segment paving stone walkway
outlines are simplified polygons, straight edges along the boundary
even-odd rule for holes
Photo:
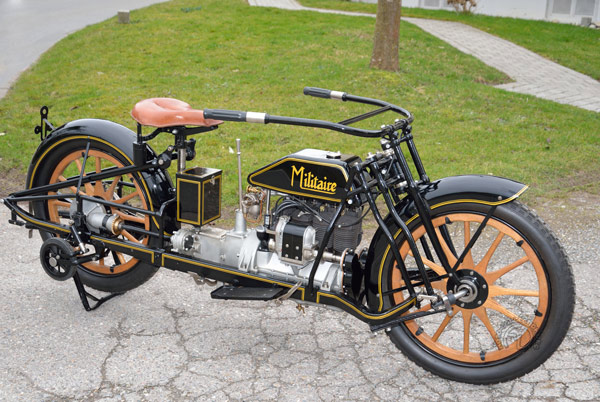
[[[443,40],[464,53],[474,56],[489,65],[505,73],[515,81],[513,82],[496,86],[501,89],[531,95],[563,104],[567,104],[600,113],[600,82],[592,78],[546,59],[539,55],[513,43],[464,24],[455,22],[403,17],[403,21],[414,24],[425,31]],[[375,14],[359,13],[303,7],[296,0],[249,0],[249,4],[253,6],[274,7],[292,10],[308,10],[317,12],[359,16],[375,17]]]

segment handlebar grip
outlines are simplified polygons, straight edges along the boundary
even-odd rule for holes
[[[304,95],[307,95],[326,99],[330,99],[331,97],[331,90],[313,87],[305,87],[303,91]]]
[[[346,101],[346,93],[344,92],[329,90],[320,88],[312,87],[305,87],[303,91],[304,94],[316,97],[328,99],[335,99],[339,100]]]
[[[211,109],[204,109],[204,119],[210,119],[226,121],[245,122],[246,120],[246,112],[240,111],[227,110]]]

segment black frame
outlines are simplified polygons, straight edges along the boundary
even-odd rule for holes
[[[432,225],[427,203],[419,191],[419,186],[428,184],[429,180],[413,140],[411,123],[414,117],[407,110],[384,101],[316,88],[305,88],[304,94],[324,98],[331,98],[378,106],[375,110],[335,123],[327,121],[227,110],[204,109],[204,118],[240,122],[271,123],[321,128],[367,138],[382,138],[382,151],[351,167],[346,197],[341,200],[323,238],[313,265],[307,286],[298,288],[290,298],[338,307],[367,323],[374,329],[379,329],[420,316],[442,312],[444,308],[404,315],[410,308],[420,303],[414,286],[423,285],[428,295],[434,296],[433,288],[414,239],[396,209],[401,194],[411,198],[422,220],[431,243],[451,282],[459,284],[454,274],[461,260],[475,242],[496,207],[492,208],[453,268],[449,265]],[[11,223],[52,232],[62,237],[70,237],[74,243],[91,242],[100,248],[104,247],[131,255],[140,260],[169,269],[195,273],[224,282],[234,282],[241,286],[264,287],[266,282],[273,286],[292,288],[296,284],[272,280],[240,272],[235,268],[172,253],[164,249],[166,208],[176,201],[175,197],[163,202],[159,210],[154,212],[82,195],[78,193],[71,195],[49,195],[44,193],[76,185],[78,189],[83,184],[121,175],[141,172],[150,169],[166,169],[178,154],[173,150],[185,148],[193,156],[193,140],[186,140],[188,135],[214,130],[218,127],[170,127],[157,129],[149,135],[142,136],[142,127],[138,124],[137,141],[133,144],[134,164],[123,168],[111,168],[84,176],[89,146],[88,142],[80,175],[65,181],[16,192],[2,200],[12,210]],[[400,290],[408,290],[409,296],[404,302],[385,311],[375,313],[369,310],[358,300],[339,294],[321,291],[314,286],[314,278],[336,223],[345,208],[356,203],[369,206],[391,249],[406,286]],[[127,229],[141,234],[160,238],[158,248],[150,248],[122,240],[89,233],[81,220],[76,219],[73,226],[42,221],[18,206],[18,202],[44,201],[61,198],[74,198],[77,203],[77,216],[83,216],[82,202],[86,200],[155,217],[158,221],[157,232],[131,227]],[[420,278],[411,278],[395,245],[395,241],[374,201],[380,194],[384,198],[389,214],[405,234],[418,267]],[[145,142],[162,132],[169,132],[175,136],[175,145],[148,162]],[[392,124],[383,126],[378,130],[364,130],[348,125],[391,110],[403,116]],[[401,147],[406,146],[419,178],[415,181]],[[47,122],[47,109],[42,108],[42,122]],[[429,257],[430,251],[425,247]]]

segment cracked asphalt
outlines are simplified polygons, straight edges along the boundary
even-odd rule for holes
[[[84,312],[72,281],[54,282],[42,271],[38,258],[41,242],[37,234],[28,240],[26,230],[7,223],[9,215],[5,207],[0,207],[0,266],[2,270],[0,316],[2,334],[0,341],[0,400],[31,401],[72,399],[102,401],[224,400],[446,400],[450,401],[475,400],[598,400],[600,396],[600,315],[598,290],[600,283],[598,272],[600,221],[600,197],[582,193],[568,200],[539,203],[537,210],[554,229],[565,246],[574,268],[577,287],[577,304],[573,325],[559,350],[537,370],[515,381],[489,386],[468,385],[442,379],[414,365],[396,349],[384,334],[373,335],[366,325],[346,314],[313,307],[307,308],[305,316],[297,311],[292,301],[279,306],[263,302],[233,302],[211,300],[209,286],[198,287],[189,275],[163,269],[148,283],[108,302],[96,311]]]

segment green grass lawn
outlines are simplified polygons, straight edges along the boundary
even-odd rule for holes
[[[414,134],[428,173],[433,179],[456,174],[477,173],[505,176],[534,185],[534,196],[597,182],[600,150],[600,114],[500,90],[484,84],[505,82],[508,77],[407,23],[402,29],[400,72],[395,73],[372,70],[368,67],[372,49],[374,19],[249,7],[243,0],[177,0],[132,12],[130,25],[120,25],[114,18],[70,35],[44,54],[36,65],[23,74],[0,104],[0,159],[1,170],[17,169],[24,173],[39,140],[32,130],[39,121],[39,106],[49,105],[51,122],[58,124],[84,117],[109,119],[135,129],[129,111],[138,100],[149,97],[177,97],[198,108],[222,108],[326,119],[337,121],[366,110],[363,106],[302,96],[303,86],[318,86],[386,100],[403,106],[415,113]],[[244,174],[286,154],[309,147],[360,154],[379,149],[378,140],[362,139],[316,129],[271,125],[224,123],[218,131],[198,136],[196,165],[223,169],[225,174],[224,204],[235,204],[236,157],[227,150],[242,138]],[[173,140],[167,133],[150,142],[159,153]],[[394,116],[384,115],[371,121],[374,128]]]
[[[431,10],[405,7],[402,11],[403,16],[409,17],[426,18],[455,21],[464,23],[513,42],[524,47],[560,64],[600,80],[600,30],[565,24],[561,24],[543,21],[526,20],[511,18],[493,17],[482,15],[464,14],[443,10]],[[376,4],[350,2],[346,0],[298,0],[306,7],[324,8],[376,13]]]

